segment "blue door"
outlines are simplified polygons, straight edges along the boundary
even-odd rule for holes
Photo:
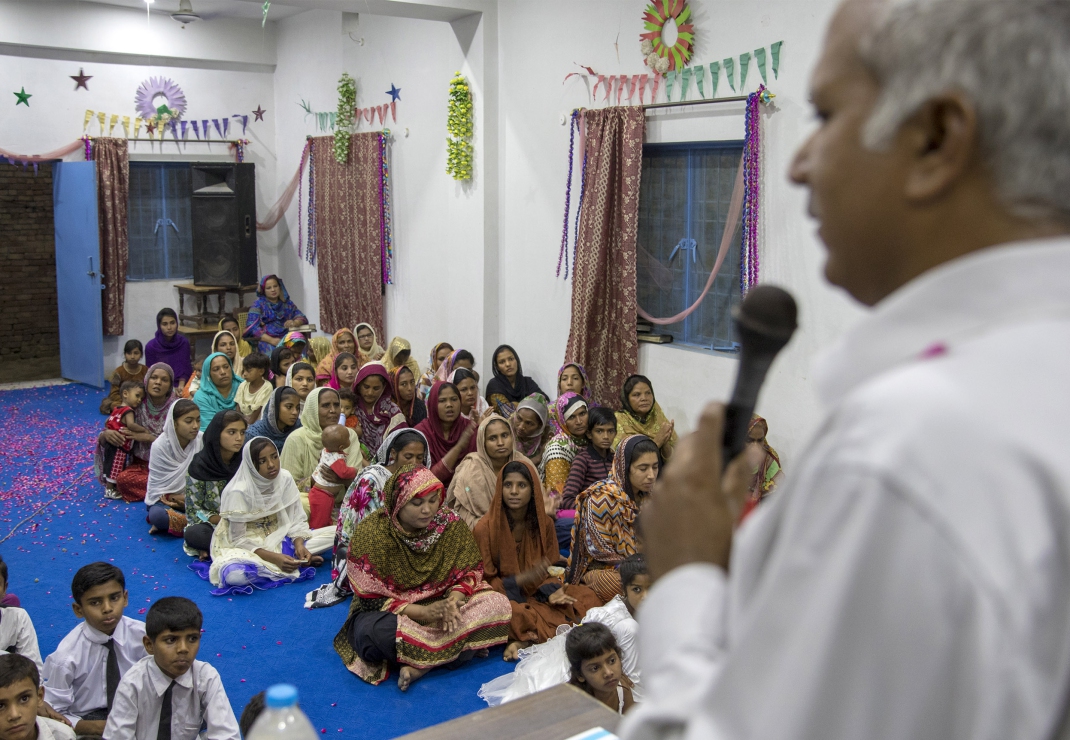
[[[104,387],[101,276],[95,162],[61,162],[53,164],[54,210],[61,374],[64,378],[99,388]]]

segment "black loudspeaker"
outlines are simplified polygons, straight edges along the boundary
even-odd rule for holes
[[[255,167],[253,163],[229,164],[191,164],[192,203],[191,212],[194,285],[238,286],[255,284],[258,278],[255,200]]]

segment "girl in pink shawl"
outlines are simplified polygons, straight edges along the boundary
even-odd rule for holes
[[[407,426],[403,412],[391,398],[389,375],[384,366],[376,361],[364,365],[356,375],[354,387],[358,398],[356,408],[361,430],[360,437],[362,444],[372,450],[378,450],[385,436],[397,428]]]
[[[354,354],[347,352],[340,352],[334,359],[332,371],[327,385],[332,389],[339,390],[346,388],[356,391],[356,387],[359,380],[358,372],[359,362]]]

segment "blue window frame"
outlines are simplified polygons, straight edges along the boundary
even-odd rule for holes
[[[637,256],[637,289],[639,305],[656,317],[672,316],[689,307],[700,295],[714,266],[727,219],[727,213],[744,143],[739,141],[673,144],[648,144],[644,146],[640,195]],[[696,310],[682,321],[666,326],[654,326],[654,333],[673,335],[673,342],[714,351],[738,351],[738,345],[731,319],[731,308],[740,302],[739,276],[740,262],[739,239],[734,239],[710,291]],[[730,224],[734,234],[739,234],[741,222]]]
[[[133,281],[168,279],[191,279],[193,274],[191,227],[191,196],[190,167],[188,163],[131,162],[129,188],[129,255],[127,279]]]

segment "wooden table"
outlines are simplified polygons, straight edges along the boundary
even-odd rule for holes
[[[191,364],[196,362],[196,347],[198,339],[207,337],[212,339],[219,330],[215,327],[207,327],[201,328],[191,327],[180,324],[177,331],[185,336],[189,339]]]
[[[179,325],[187,324],[196,328],[202,328],[212,325],[217,325],[225,313],[226,297],[228,293],[237,293],[239,306],[235,313],[241,312],[244,308],[244,295],[256,290],[259,285],[223,286],[195,285],[191,284],[175,284],[179,294]],[[188,296],[193,297],[198,311],[193,314],[186,314],[184,299]],[[217,311],[213,313],[208,311],[208,298],[213,296],[217,299]]]
[[[461,740],[510,738],[514,740],[562,740],[598,726],[614,732],[622,719],[619,715],[586,693],[568,684],[561,685],[496,707],[490,708],[403,736],[403,740]]]

